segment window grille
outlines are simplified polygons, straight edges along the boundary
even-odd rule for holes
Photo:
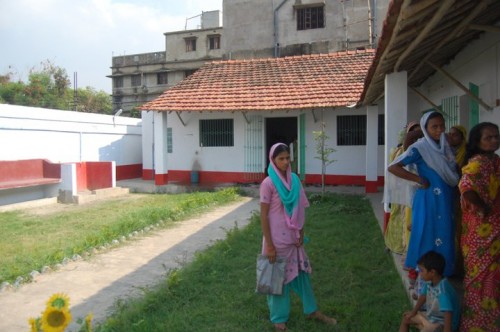
[[[443,113],[445,121],[446,130],[449,130],[452,126],[460,124],[459,111],[459,100],[458,96],[453,96],[446,98],[442,99],[441,104],[442,113]]]
[[[311,29],[324,28],[324,13],[323,6],[317,6],[311,7],[301,8],[297,9],[297,30],[304,30]]]
[[[132,75],[131,78],[131,86],[140,86],[141,84],[141,75]]]
[[[337,116],[337,146],[360,145],[366,145],[366,115],[354,115],[350,116]]]
[[[379,114],[378,117],[378,145],[384,145],[385,143],[385,118],[384,114]]]
[[[121,76],[119,77],[115,77],[114,80],[114,87],[117,88],[122,88],[123,86],[123,77]]]
[[[200,136],[200,146],[205,147],[215,147],[234,146],[234,132],[233,119],[219,119],[215,120],[200,120],[199,124]]]
[[[186,52],[196,51],[196,38],[186,38],[185,40],[186,48]]]
[[[173,146],[172,133],[172,129],[173,128],[169,127],[167,129],[167,153],[172,153],[173,151]]]
[[[157,73],[157,84],[160,85],[168,84],[168,73],[166,72],[159,72],[161,73]]]
[[[219,35],[215,35],[213,36],[209,36],[209,49],[212,50],[216,49],[220,49],[220,37]]]

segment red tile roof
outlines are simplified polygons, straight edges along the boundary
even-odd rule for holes
[[[141,110],[168,111],[245,111],[305,109],[331,107],[342,107],[357,103],[363,90],[364,79],[375,55],[375,50],[360,50],[334,53],[263,59],[217,61],[206,64],[193,74],[152,101],[141,106]]]

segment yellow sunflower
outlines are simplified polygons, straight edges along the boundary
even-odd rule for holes
[[[38,325],[39,325],[37,321],[39,320],[35,318],[30,318],[28,322],[29,322],[30,328],[30,332],[38,332],[39,330]]]
[[[477,161],[473,161],[471,162],[470,162],[465,166],[462,169],[462,173],[465,174],[472,174],[470,175],[477,174],[479,171],[480,167],[480,163]]]
[[[55,293],[57,294],[52,295],[50,299],[47,302],[47,308],[52,307],[60,309],[69,309],[69,298],[66,294],[62,293]]]
[[[489,236],[492,232],[492,225],[487,223],[483,223],[478,227],[477,232],[479,236],[484,238]]]
[[[500,251],[500,240],[495,240],[492,244],[490,248],[490,252],[492,256],[493,256],[497,255]]]
[[[494,310],[496,309],[498,305],[495,299],[493,298],[484,298],[481,302],[481,307],[486,310]]]
[[[70,313],[68,309],[62,308],[64,309],[59,309],[54,307],[48,306],[42,315],[42,319],[41,324],[44,332],[63,332],[70,322],[72,318]]]

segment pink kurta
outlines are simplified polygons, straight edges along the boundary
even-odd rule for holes
[[[286,257],[287,263],[285,270],[285,284],[290,282],[297,277],[300,270],[310,273],[312,271],[308,257],[303,246],[296,247],[298,232],[287,227],[285,216],[285,211],[279,195],[271,179],[272,178],[266,177],[260,187],[260,202],[270,204],[269,214],[268,216],[271,235],[273,243],[276,249],[277,256]],[[301,191],[301,198],[306,203],[299,207],[299,211],[298,220],[304,220],[305,214],[305,207],[309,207],[309,203],[302,189]],[[265,254],[265,243],[263,238],[262,250],[262,254]]]

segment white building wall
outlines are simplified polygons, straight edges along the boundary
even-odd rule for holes
[[[490,33],[483,33],[479,39],[473,41],[446,66],[442,68],[449,73],[465,86],[469,86],[470,81],[479,87],[479,94],[480,98],[495,109],[489,111],[480,105],[479,122],[487,121],[495,123],[500,123],[500,34]],[[439,105],[442,99],[453,96],[461,96],[466,93],[440,73],[436,73],[423,84],[420,89],[424,94],[436,104]],[[417,103],[409,105],[411,109],[418,112],[432,107],[427,102],[419,98]]]
[[[168,127],[172,128],[173,151],[168,157],[168,168],[171,170],[192,170],[195,160],[201,167],[197,170],[206,171],[244,172],[244,152],[243,148],[244,140],[244,121],[243,117],[240,113],[220,112],[208,113],[192,112],[188,113],[184,112],[180,115],[186,126],[183,125],[175,113],[168,114]],[[234,118],[234,146],[230,147],[202,147],[199,143],[199,119],[226,119],[228,118]]]
[[[43,159],[61,163],[87,161],[116,161],[116,166],[142,163],[141,139],[142,137],[141,120],[137,119],[98,114],[93,114],[0,104],[0,160]]]
[[[208,112],[204,113],[194,112],[184,112],[180,115],[185,126],[181,122],[175,113],[168,114],[167,126],[172,128],[173,152],[168,155],[168,170],[192,170],[195,161],[200,164],[200,171],[231,172],[245,172],[244,157],[245,132],[246,122],[241,112]],[[327,174],[357,176],[366,177],[366,146],[337,146],[336,137],[337,115],[366,115],[366,109],[345,109],[327,110],[323,112],[327,135],[331,138],[326,144],[337,150],[330,157],[336,161],[327,167]],[[248,119],[254,115],[260,115],[265,118],[278,117],[298,117],[302,112],[306,113],[306,174],[321,174],[321,163],[316,157],[315,142],[313,132],[321,129],[320,111],[315,111],[317,121],[315,123],[312,111],[302,111],[276,112],[247,112]],[[227,118],[234,118],[234,147],[199,147],[199,119],[224,119]],[[379,176],[383,175],[383,146],[379,145],[376,152],[377,158],[372,167],[376,168],[375,173]],[[144,163],[145,167],[149,158],[145,149]],[[262,159],[266,161],[267,151],[263,151]],[[383,112],[380,108],[378,112]]]

